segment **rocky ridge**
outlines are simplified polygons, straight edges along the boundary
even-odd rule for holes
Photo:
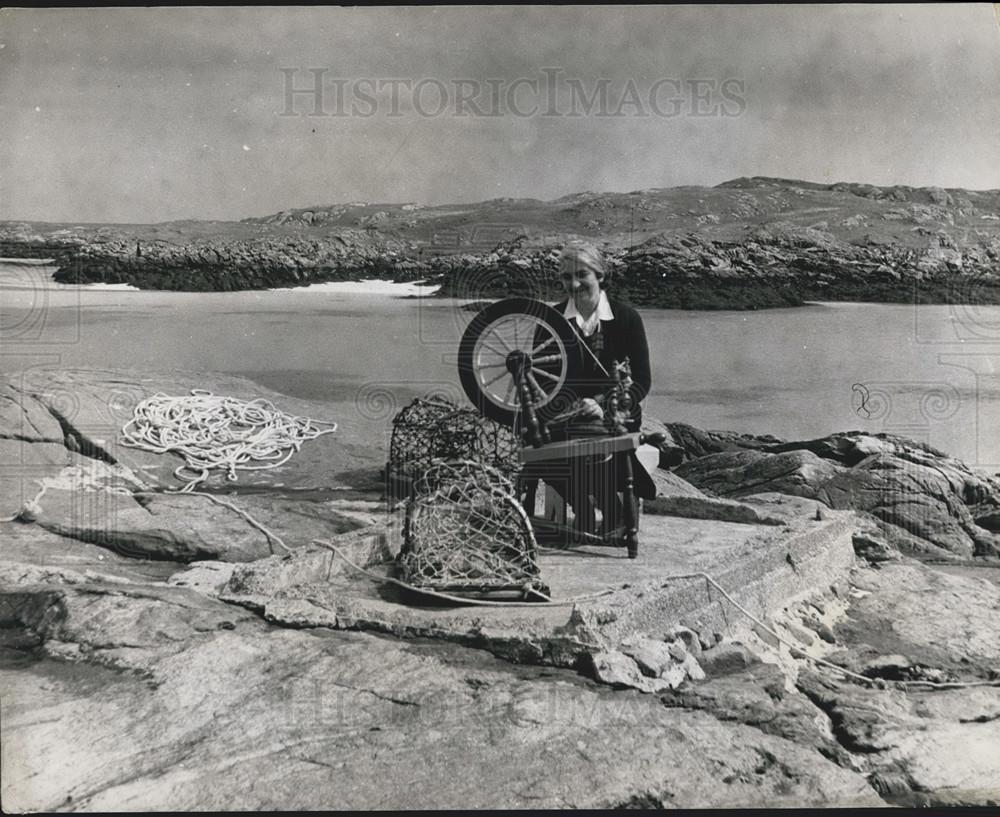
[[[791,180],[756,178],[735,180],[713,188],[687,187],[615,193],[581,193],[546,202],[529,199],[500,199],[476,204],[428,207],[363,203],[297,209],[240,222],[175,222],[158,225],[55,225],[8,222],[0,225],[0,256],[55,258],[58,281],[124,283],[150,289],[233,290],[306,285],[316,282],[376,278],[400,281],[426,281],[444,295],[469,298],[526,295],[547,299],[557,293],[556,257],[566,240],[580,237],[603,245],[618,273],[615,285],[618,295],[640,306],[701,309],[736,309],[794,305],[810,300],[909,302],[1000,303],[996,266],[1000,257],[1000,192],[842,184],[822,185]]]

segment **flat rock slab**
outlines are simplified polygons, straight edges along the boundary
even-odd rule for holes
[[[572,666],[596,650],[612,649],[637,634],[663,638],[678,624],[689,627],[709,642],[748,631],[753,625],[702,576],[688,575],[706,573],[755,616],[767,617],[799,598],[826,591],[849,571],[854,562],[851,534],[855,515],[831,512],[824,521],[790,519],[788,526],[780,527],[666,517],[645,517],[639,559],[629,561],[623,550],[592,547],[561,551],[545,549],[539,557],[542,578],[559,604],[529,603],[501,606],[458,606],[419,596],[350,571],[330,575],[328,559],[318,559],[307,550],[282,558],[316,566],[267,576],[267,581],[253,581],[254,564],[241,567],[242,582],[222,594],[228,601],[250,603],[272,621],[295,626],[324,626],[385,632],[404,637],[435,637],[475,646],[516,661]],[[388,577],[392,568],[384,565],[373,569]],[[246,584],[253,584],[255,593],[241,597]]]
[[[196,388],[241,400],[267,399],[283,413],[338,423],[337,431],[306,442],[288,462],[275,469],[239,472],[238,486],[264,486],[303,490],[307,489],[382,488],[377,471],[385,462],[385,452],[363,441],[362,429],[355,406],[311,402],[280,394],[242,377],[178,370],[152,372],[87,370],[41,370],[24,373],[3,386],[11,392],[11,399],[0,405],[7,426],[0,426],[0,436],[24,435],[34,440],[48,440],[56,436],[56,426],[61,424],[63,436],[75,438],[78,445],[128,466],[151,486],[175,488],[181,484],[173,473],[184,461],[175,454],[159,454],[123,445],[122,428],[132,417],[136,405],[157,393],[183,397]],[[213,473],[208,482],[210,486],[233,488],[223,473]],[[19,416],[14,409],[15,399],[23,400],[25,407]]]
[[[884,805],[863,777],[790,740],[738,723],[722,723],[706,713],[664,707],[654,697],[611,690],[560,670],[506,666],[479,653],[441,645],[392,642],[366,634],[265,629],[259,622],[235,619],[229,607],[229,629],[211,628],[206,612],[199,611],[202,629],[179,652],[168,642],[142,652],[142,673],[123,671],[105,659],[106,648],[95,647],[92,661],[69,664],[48,659],[1,664],[3,801],[8,811],[132,811],[606,808],[628,805],[719,808]],[[122,597],[124,615],[134,611],[135,599]],[[134,660],[137,650],[118,650],[119,660]]]
[[[84,459],[57,442],[29,442],[24,440],[0,438],[0,516],[7,517],[20,512],[24,504],[35,499],[40,490],[41,480],[59,473],[62,468],[80,463]]]
[[[100,545],[128,556],[186,561],[209,559],[234,562],[248,562],[282,552],[282,547],[295,548],[317,537],[329,537],[364,526],[369,521],[338,513],[330,504],[257,494],[209,497],[195,494],[165,493],[120,494],[91,491],[50,490],[46,494],[36,519],[38,526],[57,534]],[[270,536],[248,522],[247,513],[275,534]]]

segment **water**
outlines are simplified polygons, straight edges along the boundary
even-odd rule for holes
[[[647,415],[706,428],[770,434],[789,439],[819,437],[838,430],[889,431],[924,441],[987,471],[1000,471],[1000,375],[996,363],[1000,349],[1000,307],[819,304],[805,307],[755,312],[697,312],[642,310],[651,349],[653,389],[645,404]],[[175,368],[243,375],[279,392],[315,400],[353,403],[364,418],[382,417],[433,388],[461,397],[455,366],[458,341],[472,314],[453,300],[404,298],[393,287],[320,285],[314,288],[237,293],[168,293],[55,285],[50,279],[53,268],[38,263],[0,262],[0,372],[35,366],[122,368],[151,370]]]

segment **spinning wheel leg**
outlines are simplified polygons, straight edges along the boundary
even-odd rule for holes
[[[538,478],[530,478],[521,480],[521,490],[524,496],[523,505],[529,517],[533,516],[536,503],[537,490],[539,482]]]
[[[631,458],[624,456],[625,484],[623,492],[624,516],[623,520],[625,525],[624,542],[628,554],[628,558],[633,559],[637,558],[638,552],[638,511],[637,502],[634,492],[634,475]]]

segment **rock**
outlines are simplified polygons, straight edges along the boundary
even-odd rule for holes
[[[206,596],[218,598],[229,582],[237,565],[232,563],[204,560],[196,563],[188,569],[179,571],[171,575],[167,581],[168,586],[188,587]]]
[[[894,560],[900,558],[899,550],[894,546],[876,521],[872,519],[866,514],[861,514],[860,517],[868,517],[861,519],[859,526],[852,535],[852,541],[855,552],[858,556],[873,564]]]
[[[184,634],[178,629],[139,648],[114,647],[112,636],[101,645],[81,619],[74,633],[92,648],[75,652],[70,641],[49,649],[61,656],[0,668],[4,691],[4,748],[17,744],[18,752],[4,754],[4,802],[13,811],[55,810],[68,804],[79,810],[307,809],[436,808],[613,807],[633,802],[663,802],[673,806],[876,805],[881,802],[861,776],[783,738],[737,722],[723,723],[703,712],[664,708],[655,698],[593,686],[568,671],[542,677],[535,668],[512,668],[462,648],[406,644],[365,634],[273,629],[215,601],[199,611],[201,631]],[[122,596],[114,626],[136,618],[138,597]],[[146,615],[159,606],[174,616],[185,610],[163,599],[147,601]],[[400,770],[419,768],[422,774],[403,781]],[[94,633],[110,619],[93,618]]]
[[[775,651],[780,650],[781,642],[775,633],[774,622],[765,619],[765,626],[754,623],[752,626],[752,632],[763,642]]]
[[[294,488],[325,491],[350,488],[376,498],[384,487],[376,471],[385,455],[357,439],[358,429],[349,419],[342,423],[343,435],[330,434],[308,442],[280,468],[240,473],[239,487],[254,486],[261,492],[234,497],[218,496],[215,501],[207,497],[150,490],[175,488],[181,484],[172,473],[182,461],[172,455],[146,452],[123,445],[121,431],[140,401],[153,392],[183,395],[200,387],[241,399],[266,398],[288,413],[319,418],[330,409],[273,394],[241,378],[124,372],[37,370],[0,380],[0,452],[6,462],[18,465],[0,474],[0,514],[13,516],[45,486],[45,493],[23,518],[53,533],[108,548],[136,557],[186,561],[209,559],[235,562],[252,561],[282,550],[279,538],[292,548],[374,523],[376,515],[333,508],[343,500],[313,501],[285,495]],[[230,486],[222,473],[211,476],[206,487]],[[271,538],[231,505],[277,534]]]
[[[942,669],[965,678],[971,671],[983,678],[988,677],[988,667],[995,667],[1000,659],[1000,641],[994,637],[995,610],[1000,608],[1000,587],[983,578],[954,575],[906,559],[881,565],[878,569],[858,568],[851,575],[851,583],[863,595],[853,600],[846,616],[837,623],[835,632],[840,645],[850,645],[848,654],[871,658],[864,651],[869,650],[875,655],[905,655],[915,664]],[[933,599],[933,615],[928,615],[928,599]]]
[[[806,629],[790,621],[786,621],[783,625],[788,632],[801,643],[805,646],[811,646],[815,643],[815,639],[811,633]]]
[[[946,206],[950,206],[954,204],[952,198],[948,192],[939,187],[929,187],[926,191],[931,202],[937,205]]]
[[[700,665],[707,675],[714,677],[739,672],[750,666],[760,663],[760,660],[743,645],[738,643],[723,643],[703,651],[700,658]]]
[[[768,514],[749,504],[731,500],[702,496],[665,496],[657,495],[655,498],[643,501],[643,511],[652,514],[673,516],[750,524],[776,525],[781,526],[787,524],[783,518]]]
[[[688,677],[688,672],[686,667],[674,664],[662,673],[661,678],[665,684],[665,688],[676,689],[681,686]]]
[[[753,441],[753,447],[736,447],[692,459],[675,468],[675,474],[705,491],[724,497],[746,499],[757,493],[788,494],[819,501],[830,508],[862,511],[879,521],[883,537],[875,536],[870,526],[858,536],[858,548],[876,559],[889,558],[890,545],[880,539],[891,537],[894,545],[912,552],[931,553],[945,551],[963,556],[1000,554],[1000,537],[976,522],[1000,508],[1000,480],[978,474],[959,461],[925,445],[892,435],[849,432],[809,441],[769,444]]]
[[[591,655],[592,671],[596,679],[617,688],[634,688],[647,693],[656,692],[679,684],[683,679],[683,671],[675,670],[669,678],[647,677],[642,671],[637,661],[621,652],[613,651],[601,651]],[[681,677],[677,678],[679,672]]]
[[[683,643],[686,652],[697,658],[701,656],[702,652],[702,648],[700,640],[697,634],[689,628],[679,625],[670,630],[666,636],[666,641],[678,641]]]
[[[693,655],[687,654],[681,663],[681,668],[687,677],[694,681],[700,681],[705,679],[706,675],[699,662]]]
[[[799,686],[811,700],[831,717],[839,743],[852,751],[865,753],[874,785],[891,801],[902,805],[968,805],[995,802],[1000,793],[1000,762],[992,748],[1000,735],[995,715],[1000,705],[1000,690],[993,688],[928,692],[915,687],[906,693],[896,690],[879,690],[841,682],[808,670],[800,676]]]
[[[669,645],[657,640],[648,638],[638,638],[620,644],[619,649],[622,653],[634,660],[644,675],[653,678],[658,678],[674,665],[674,657]]]
[[[684,450],[686,459],[696,459],[710,454],[743,449],[757,449],[782,442],[771,435],[758,436],[721,431],[705,431],[683,423],[666,423],[665,425],[677,445]]]
[[[636,638],[619,644],[619,650],[634,660],[644,675],[653,678],[661,678],[667,681],[672,690],[686,679],[703,680],[705,675],[696,658],[688,653],[681,642],[664,642],[648,638]]]
[[[591,652],[596,683],[570,670],[530,664],[557,661],[533,644],[504,661],[458,643],[428,642],[422,633],[342,610],[336,601],[347,580],[343,564],[325,549],[305,546],[313,538],[331,539],[361,565],[388,560],[398,548],[398,520],[383,520],[376,494],[312,501],[277,490],[276,479],[333,489],[350,481],[356,438],[345,432],[319,475],[300,467],[261,476],[255,491],[227,498],[302,548],[258,558],[268,539],[239,515],[202,497],[142,491],[134,483],[150,462],[123,462],[111,434],[93,434],[80,418],[97,411],[97,400],[61,412],[40,379],[30,384],[30,399],[58,410],[63,441],[3,439],[57,448],[38,470],[49,484],[36,524],[4,523],[0,565],[3,803],[13,811],[130,810],[613,807],[638,804],[688,808],[870,806],[885,804],[858,770],[863,768],[891,799],[918,788],[935,802],[984,803],[995,795],[980,781],[996,779],[996,689],[984,687],[938,692],[875,690],[803,671],[794,690],[779,666],[761,663],[741,645],[715,643],[720,637],[697,621],[615,649]],[[994,625],[1000,589],[984,579],[962,578],[901,559],[855,570],[837,598],[851,605],[834,627],[838,650],[829,656],[853,669],[892,674],[894,665],[874,663],[879,655],[903,655],[911,664],[897,671],[927,680],[986,679],[1000,659]],[[804,451],[846,473],[871,467],[870,459],[919,455],[897,442],[844,436],[845,443],[809,444]],[[938,467],[973,519],[989,515],[993,483],[973,480],[931,450],[913,449],[927,456],[922,467]],[[778,500],[756,504],[759,511],[791,519],[800,511]],[[588,619],[564,609],[567,640],[580,637]],[[376,606],[395,590],[366,584]],[[385,626],[381,635],[329,629],[374,626]],[[740,450],[775,458],[795,451]],[[595,605],[593,615],[615,614]]]
[[[773,454],[755,450],[740,450],[708,455],[678,466],[675,473],[700,488],[724,497],[741,497],[760,491],[792,494],[814,499],[821,497],[821,486],[843,470],[840,466],[829,462],[806,450],[792,451]]]
[[[706,496],[702,491],[672,472],[659,468],[650,473],[657,490],[657,498],[691,497],[702,498]],[[649,502],[645,502],[645,506],[649,507]]]
[[[54,415],[44,404],[17,388],[22,378],[15,376],[0,380],[0,440],[20,440],[33,443],[38,442],[63,444],[65,436],[61,424]]]
[[[711,677],[701,683],[685,685],[668,693],[661,693],[661,698],[667,706],[678,706],[708,712],[721,721],[745,723],[768,733],[794,741],[811,750],[816,749],[845,767],[851,767],[851,757],[829,734],[824,715],[818,711],[808,698],[796,690],[787,690],[783,673],[778,665],[759,662],[724,675]]]
[[[815,617],[804,617],[803,622],[819,636],[824,641],[830,644],[835,644],[837,640],[832,629],[825,623]]]
[[[267,603],[287,589],[327,582],[336,576],[352,572],[345,561],[331,550],[312,545],[292,553],[275,555],[233,568],[219,595],[225,600],[263,610]],[[366,567],[394,559],[397,552],[390,543],[391,538],[383,526],[373,526],[346,533],[330,541],[356,565]]]
[[[863,662],[861,666],[862,673],[872,678],[901,679],[905,677],[908,669],[913,666],[913,662],[905,656],[896,654],[890,655],[880,655]]]
[[[643,501],[642,509],[645,513],[758,524],[785,524],[783,520],[744,503],[709,496],[676,474],[661,468],[655,470],[651,475],[657,491],[656,498]]]
[[[790,520],[814,517],[817,505],[817,501],[797,496],[775,492],[762,492],[752,494],[742,498],[741,502],[758,508],[768,516]]]
[[[210,559],[233,562],[249,562],[283,551],[279,540],[268,536],[231,507],[219,505],[208,497],[188,494],[123,494],[91,492],[83,494],[90,500],[82,503],[79,491],[52,490],[46,493],[37,524],[53,533],[100,545],[138,558],[162,558],[179,561]],[[281,530],[280,539],[289,547],[303,546],[314,538],[327,538],[362,526],[358,522],[314,503],[298,500],[274,500],[262,495],[217,498],[250,515],[269,530]]]
[[[365,445],[355,405],[349,417],[331,406],[281,395],[244,378],[198,373],[105,372],[98,370],[40,370],[21,376],[15,384],[18,392],[57,412],[61,407],[66,436],[77,439],[87,455],[124,465],[153,488],[177,488],[183,485],[172,472],[184,462],[179,456],[144,451],[123,445],[122,427],[132,418],[136,404],[155,393],[182,396],[197,388],[242,400],[269,399],[279,411],[294,415],[338,422],[338,431],[304,443],[298,452],[279,468],[256,471],[241,471],[236,485],[270,487],[280,483],[286,489],[332,489],[348,487],[382,491],[385,484],[376,476],[386,457],[374,445]],[[223,472],[212,473],[205,487],[228,489],[232,487]]]
[[[33,500],[40,491],[40,480],[48,476],[55,476],[65,467],[79,464],[85,460],[79,455],[69,450],[60,442],[27,442],[22,440],[0,439],[0,461],[5,464],[0,473],[0,516],[8,517],[18,513],[26,502]]]
[[[664,424],[656,419],[644,416],[641,430],[643,434],[652,435],[658,435],[663,438],[656,446],[659,450],[659,469],[668,469],[680,463],[684,457],[684,449],[675,442],[669,428]]]

